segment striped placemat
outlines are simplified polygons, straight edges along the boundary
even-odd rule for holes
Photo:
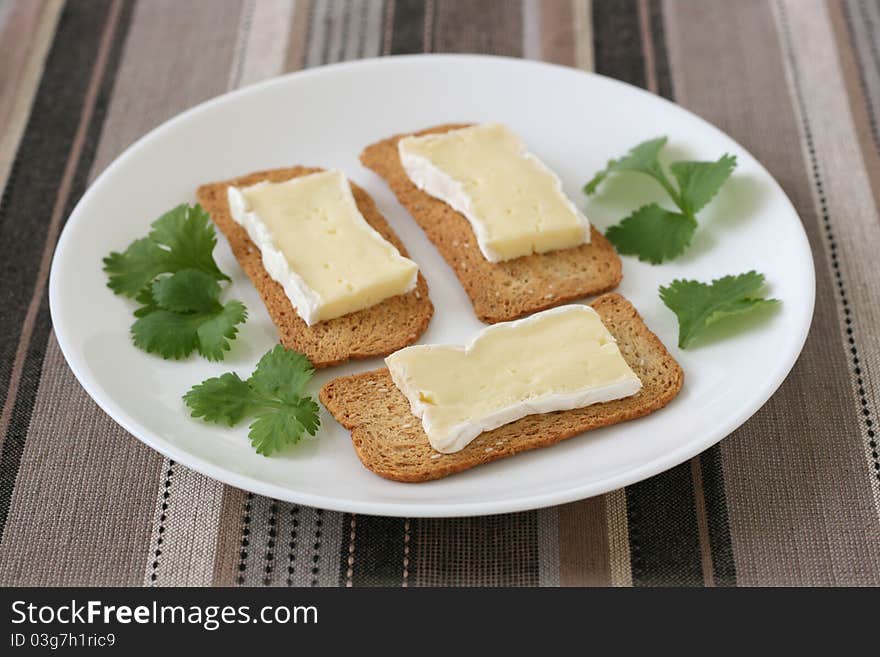
[[[329,0],[0,0],[0,298],[3,322],[0,326],[0,583],[11,584],[401,586],[446,585],[782,585],[880,584],[880,469],[874,433],[880,387],[880,219],[880,145],[876,112],[880,104],[880,10],[875,2],[813,0],[729,1],[590,0],[399,0],[346,2]],[[52,332],[46,293],[49,262],[61,227],[90,180],[145,131],[204,99],[284,72],[349,59],[412,52],[481,52],[547,60],[619,78],[674,100],[723,128],[759,158],[784,187],[804,221],[817,267],[817,303],[812,332],[790,377],[759,413],[720,445],[657,477],[594,499],[532,512],[482,518],[439,520],[355,516],[277,502],[228,487],[164,459],[121,430],[90,401],[67,368]]]

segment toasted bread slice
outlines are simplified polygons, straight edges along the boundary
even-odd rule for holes
[[[471,227],[466,218],[447,204],[418,189],[410,180],[401,163],[397,148],[398,141],[408,134],[394,136],[367,147],[360,155],[361,162],[386,180],[399,201],[409,212],[426,233],[455,272],[471,300],[476,314],[483,322],[492,323],[511,320],[576,299],[609,291],[618,285],[623,276],[620,258],[608,240],[594,228],[591,229],[591,243],[572,248],[531,255],[497,263],[488,262],[481,253]],[[467,126],[467,124],[452,124],[431,128],[414,134],[440,133]]]
[[[460,452],[442,455],[432,449],[419,419],[412,415],[408,401],[392,382],[388,369],[382,369],[331,380],[320,390],[320,400],[340,423],[352,432],[352,441],[359,458],[368,469],[385,478],[405,482],[421,482],[441,478],[475,466],[536,448],[549,446],[584,432],[646,415],[665,406],[677,395],[683,383],[683,372],[658,338],[647,328],[635,308],[622,296],[611,293],[598,298],[591,304],[616,340],[626,361],[642,381],[643,388],[634,396],[573,410],[531,415],[480,435]]]
[[[309,326],[298,314],[281,286],[265,271],[260,251],[249,238],[245,230],[230,215],[227,199],[227,189],[230,185],[247,186],[263,181],[279,182],[322,171],[318,168],[294,167],[257,172],[231,180],[203,185],[197,191],[198,200],[227,238],[235,256],[259,292],[273,321],[277,326],[281,343],[306,355],[317,369],[353,360],[386,355],[415,342],[426,329],[433,312],[426,282],[420,272],[416,287],[409,293],[391,297],[372,307]],[[397,248],[401,255],[407,256],[406,250],[366,192],[351,182],[355,202],[368,223]]]

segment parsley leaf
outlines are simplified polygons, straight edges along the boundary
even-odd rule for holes
[[[763,298],[761,292],[765,284],[764,275],[753,271],[737,275],[729,275],[713,281],[709,284],[693,280],[674,280],[670,285],[660,288],[660,296],[665,305],[676,314],[679,324],[679,347],[686,348],[693,340],[710,326],[728,317],[745,313],[754,309],[778,304],[779,300]]]
[[[668,211],[655,203],[651,203],[640,208],[616,225],[610,227],[606,232],[606,236],[615,246],[621,254],[636,255],[642,260],[657,264],[676,257],[682,253],[689,244],[697,226],[696,221],[682,214]]]
[[[584,186],[584,192],[590,196],[610,173],[635,172],[650,175],[662,186],[680,212],[666,211],[655,203],[643,206],[616,225],[606,230],[606,235],[621,254],[636,255],[641,260],[657,264],[677,257],[689,246],[697,226],[696,214],[713,198],[732,173],[736,165],[736,157],[725,154],[716,162],[681,161],[671,164],[670,169],[678,185],[678,190],[673,186],[659,161],[659,155],[667,140],[665,136],[640,143],[619,160],[612,160]]]
[[[224,352],[230,349],[229,341],[237,335],[237,324],[244,322],[248,315],[243,304],[235,299],[223,305],[219,302],[220,286],[209,274],[193,269],[185,269],[169,276],[157,279],[148,293],[142,291],[137,299],[146,305],[134,312],[137,319],[130,329],[136,346],[150,353],[156,353],[167,359],[182,359],[196,350],[209,360],[223,360]]]
[[[230,280],[218,268],[213,257],[213,250],[216,243],[216,235],[208,215],[199,204],[191,207],[183,203],[163,215],[152,224],[152,229],[147,238],[137,239],[123,253],[111,252],[104,260],[104,271],[109,274],[108,286],[116,293],[135,298],[154,278],[163,273],[172,273],[185,269],[193,269],[204,272],[216,280]]]
[[[314,436],[320,425],[319,408],[316,402],[305,394],[305,387],[315,371],[306,356],[277,345],[261,358],[250,378],[245,382],[236,374],[231,372],[205,381],[193,387],[183,397],[185,403],[191,410],[191,416],[205,421],[232,426],[248,416],[256,417],[250,426],[249,438],[257,453],[267,456],[299,441],[305,432]]]

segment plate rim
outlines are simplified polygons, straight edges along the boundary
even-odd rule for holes
[[[228,470],[174,445],[126,415],[120,405],[99,393],[77,358],[70,338],[63,330],[64,321],[58,322],[58,263],[64,258],[74,223],[97,186],[149,141],[193,115],[203,112],[236,96],[249,94],[296,79],[322,75],[331,70],[379,67],[417,61],[489,61],[516,66],[547,69],[561,69],[569,73],[601,78],[605,81],[651,97],[655,101],[669,104],[688,115],[690,119],[721,133],[754,160],[784,199],[794,216],[801,218],[790,198],[775,178],[754,155],[726,132],[684,107],[632,84],[592,72],[552,63],[506,56],[475,54],[413,54],[376,57],[336,63],[289,73],[258,82],[208,99],[166,120],[143,135],[122,151],[91,183],[67,218],[54,250],[49,277],[49,305],[53,330],[65,360],[80,385],[103,412],[135,438],[162,455],[206,476],[235,487],[280,500],[334,511],[369,515],[415,517],[470,517],[533,510],[589,498],[641,481],[678,465],[718,443],[742,425],[763,407],[782,384],[799,358],[811,327],[815,304],[815,262],[802,221],[798,235],[808,259],[807,267],[809,292],[804,314],[798,323],[800,333],[792,337],[792,356],[767,377],[757,401],[742,408],[731,421],[704,434],[700,440],[690,440],[652,460],[591,482],[559,491],[487,502],[434,503],[347,499],[299,491]]]

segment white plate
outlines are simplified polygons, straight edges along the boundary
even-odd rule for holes
[[[167,122],[134,144],[97,179],[74,210],[61,237],[51,271],[50,300],[56,334],[70,366],[85,389],[108,414],[138,439],[174,460],[223,482],[271,497],[334,510],[399,516],[457,516],[508,512],[562,503],[610,491],[661,472],[708,448],[748,419],[781,384],[800,352],[810,324],[814,299],[814,274],[811,253],[798,216],[779,185],[748,152],[716,128],[674,104],[626,84],[571,69],[522,60],[476,56],[409,56],[344,63],[281,77],[211,100]],[[246,376],[260,356],[276,342],[276,332],[260,300],[221,237],[216,255],[220,268],[234,278],[225,298],[242,298],[252,314],[224,363],[211,363],[195,356],[183,362],[166,361],[133,348],[128,332],[135,304],[108,291],[100,259],[146,233],[150,222],[177,203],[193,201],[196,185],[260,169],[300,164],[342,168],[373,197],[424,272],[436,312],[421,343],[464,341],[481,327],[459,283],[441,257],[383,183],[357,161],[362,147],[392,134],[453,121],[501,121],[522,135],[532,150],[562,177],[567,191],[601,230],[618,221],[640,201],[662,198],[649,181],[634,174],[607,181],[598,199],[586,200],[580,186],[607,161],[642,140],[666,133],[671,155],[713,160],[726,151],[737,155],[739,163],[733,178],[703,213],[694,245],[676,262],[655,267],[626,256],[620,292],[631,300],[687,373],[682,393],[666,408],[646,418],[605,429],[431,483],[416,485],[385,481],[362,468],[347,434],[323,409],[320,435],[270,459],[255,454],[247,442],[245,425],[231,430],[190,419],[180,399],[192,384],[232,369]],[[772,294],[783,301],[780,311],[745,320],[688,351],[678,350],[676,318],[658,299],[657,287],[681,276],[704,280],[754,269],[766,274]],[[379,359],[319,372],[312,391],[330,378],[381,366]]]

